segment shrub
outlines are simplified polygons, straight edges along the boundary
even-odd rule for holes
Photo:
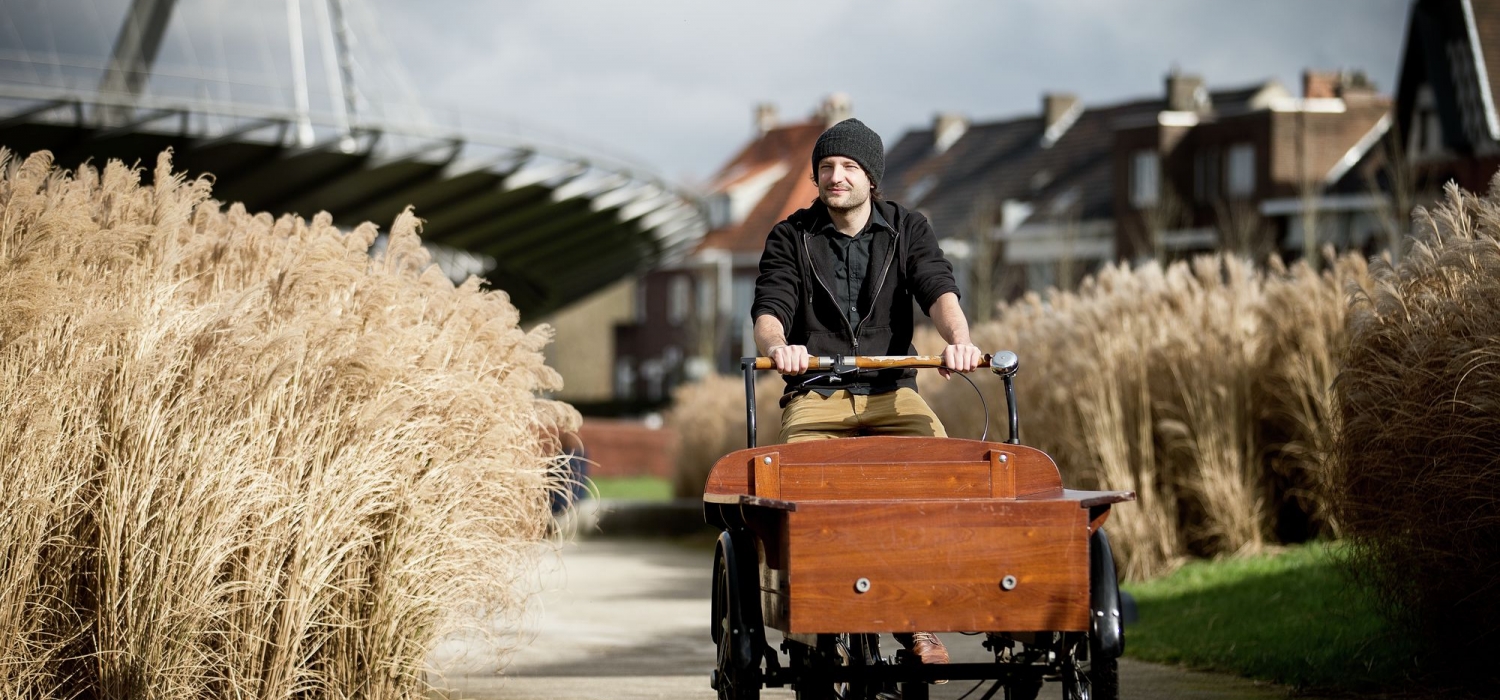
[[[1344,429],[1336,437],[1332,477],[1343,489],[1337,513],[1343,531],[1357,546],[1356,571],[1377,588],[1390,610],[1422,631],[1440,655],[1467,673],[1493,675],[1492,652],[1500,646],[1500,600],[1493,594],[1500,581],[1500,362],[1500,215],[1500,180],[1485,198],[1450,187],[1436,208],[1416,212],[1413,246],[1397,267],[1382,259],[1371,266],[1372,284],[1358,296],[1352,313],[1344,369],[1335,387]]]
[[[1336,257],[1322,274],[1303,263],[1257,270],[1240,258],[1213,256],[1168,265],[1109,266],[1074,291],[1031,295],[1001,308],[998,321],[973,328],[974,341],[986,349],[1016,349],[1023,363],[1016,382],[1023,441],[1054,456],[1069,487],[1133,490],[1139,500],[1114,509],[1108,524],[1124,576],[1136,581],[1166,572],[1189,556],[1256,552],[1275,534],[1279,521],[1308,511],[1319,514],[1314,526],[1327,527],[1326,454],[1331,371],[1341,339],[1347,285],[1362,278],[1365,264],[1356,256]],[[982,428],[977,404],[968,385],[919,374],[923,393],[954,435],[977,438]],[[990,408],[990,439],[1004,438],[1004,399],[999,382],[979,378]],[[917,343],[924,352],[937,352],[942,342],[931,332]],[[1305,521],[1298,540],[1309,535]]]
[[[540,436],[578,423],[571,408],[535,398],[561,381],[541,360],[548,331],[523,332],[504,293],[482,291],[474,278],[457,288],[429,262],[410,211],[396,219],[385,254],[372,259],[373,225],[341,233],[324,213],[309,221],[219,207],[207,178],[187,182],[172,173],[169,153],[158,159],[153,186],[140,186],[140,173],[115,162],[71,174],[54,169],[45,152],[18,161],[0,150],[0,519],[0,694],[9,697],[416,697],[425,692],[424,664],[431,647],[449,631],[480,614],[513,620],[523,607],[534,547],[548,525],[548,459]]]
[[[708,474],[717,460],[725,454],[746,447],[744,376],[711,375],[702,381],[683,385],[674,392],[672,409],[665,416],[665,424],[674,429],[680,441],[674,475],[674,495],[683,498],[701,497]],[[780,411],[778,403],[785,384],[775,372],[764,372],[758,377],[756,386],[757,445],[773,444],[779,441]]]

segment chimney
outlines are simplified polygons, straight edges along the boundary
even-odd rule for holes
[[[1363,70],[1351,70],[1341,72],[1338,96],[1350,103],[1377,99],[1379,95],[1375,83],[1371,81]]]
[[[1327,98],[1340,98],[1348,102],[1368,101],[1378,97],[1376,87],[1363,70],[1319,71],[1308,70],[1303,72],[1303,97],[1308,99]]]
[[[1182,74],[1175,68],[1166,76],[1166,94],[1167,110],[1200,113],[1207,111],[1210,106],[1208,93],[1201,76]]]
[[[1042,108],[1045,130],[1050,131],[1071,111],[1076,107],[1079,101],[1076,95],[1065,93],[1044,93]]]
[[[935,153],[943,153],[965,133],[969,125],[969,120],[961,114],[940,112],[935,115],[933,121],[934,149]]]
[[[1342,80],[1337,72],[1305,70],[1303,74],[1303,97],[1309,99],[1335,98],[1339,96],[1339,87]]]
[[[826,126],[831,126],[852,116],[852,106],[849,96],[845,93],[832,93],[826,97],[815,115],[821,117]]]
[[[755,123],[758,134],[763,136],[778,125],[778,116],[776,106],[772,103],[758,103],[755,108],[754,115]]]

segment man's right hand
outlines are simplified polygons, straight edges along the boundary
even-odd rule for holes
[[[778,345],[769,348],[768,353],[778,371],[784,375],[799,375],[804,373],[808,370],[810,363],[810,356],[805,345]]]

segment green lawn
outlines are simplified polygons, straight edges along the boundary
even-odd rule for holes
[[[1136,597],[1140,620],[1126,628],[1126,654],[1134,658],[1230,672],[1304,688],[1358,691],[1403,685],[1415,672],[1414,647],[1389,629],[1364,592],[1346,581],[1334,560],[1338,545],[1312,544],[1291,548],[1276,555],[1191,563],[1161,579],[1124,587]]]
[[[597,489],[596,497],[603,499],[646,500],[663,501],[672,500],[672,485],[667,479],[648,476],[637,476],[635,477],[609,477],[591,478],[593,489]]]

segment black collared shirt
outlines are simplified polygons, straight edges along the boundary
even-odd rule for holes
[[[839,231],[826,214],[816,230],[817,234],[814,245],[827,245],[836,262],[833,278],[828,283],[848,321],[851,333],[858,328],[861,318],[859,302],[866,280],[870,276],[872,243],[881,230],[894,231],[877,207],[871,206],[871,216],[862,230],[854,236],[848,236]],[[852,394],[867,395],[877,392],[865,376],[852,376],[840,377],[824,376],[818,380],[811,382],[809,388],[825,397],[840,389],[847,390]]]
[[[877,208],[872,206],[870,216],[864,228],[854,236],[847,236],[837,229],[830,218],[825,216],[817,231],[821,240],[830,248],[837,263],[831,283],[835,295],[848,320],[851,331],[858,327],[861,316],[858,304],[862,289],[869,272],[872,242],[875,236],[873,229],[879,227],[892,230]]]

